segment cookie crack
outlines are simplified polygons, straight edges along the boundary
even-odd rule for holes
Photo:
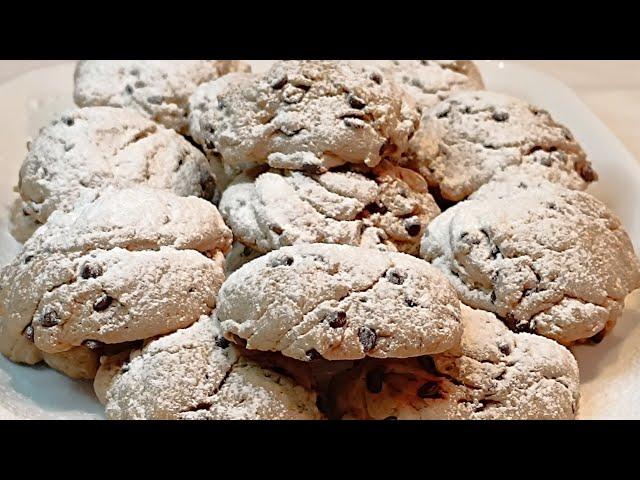
[[[189,413],[198,411],[209,410],[213,404],[213,401],[215,397],[220,391],[224,386],[230,376],[233,372],[235,368],[242,359],[239,355],[229,367],[227,371],[219,383],[215,386],[211,392],[207,395],[208,399],[199,403],[192,407],[187,408],[180,411],[179,414]]]

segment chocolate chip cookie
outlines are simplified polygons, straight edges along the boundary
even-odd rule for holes
[[[220,211],[238,241],[259,252],[268,252],[284,246],[302,243],[331,243],[361,246],[417,254],[421,236],[427,224],[441,212],[428,190],[426,181],[417,173],[397,166],[385,160],[374,169],[344,169],[313,175],[298,171],[280,170],[244,174],[236,178],[223,193],[219,205]]]
[[[442,197],[447,200],[458,201],[465,198],[500,172],[528,171],[531,175],[541,177],[572,189],[583,189],[598,178],[584,152],[569,130],[552,119],[549,113],[524,101],[502,94],[484,91],[456,93],[424,113],[418,130],[412,139],[407,158],[409,165],[421,172],[432,186],[438,188]]]
[[[105,344],[119,344],[170,332],[190,324],[214,308],[218,289],[224,278],[224,255],[231,246],[231,234],[214,206],[204,200],[193,197],[179,197],[167,191],[138,187],[134,189],[106,190],[96,199],[68,213],[56,212],[25,244],[21,253],[0,272],[0,351],[13,361],[34,364],[42,359],[42,353],[60,353],[82,345],[93,349]]]
[[[79,107],[92,106],[107,106],[132,108],[143,115],[183,134],[188,134],[188,99],[198,86],[228,73],[238,71],[245,72],[250,70],[248,65],[239,61],[215,60],[86,60],[77,64],[74,77],[74,101]]]
[[[215,196],[216,183],[204,155],[180,135],[149,120],[132,110],[108,107],[92,107],[66,111],[41,131],[36,139],[29,143],[29,151],[20,169],[18,189],[21,198],[14,211],[14,235],[21,241],[26,240],[40,224],[44,223],[54,210],[69,211],[81,197],[93,197],[102,189],[109,187],[125,188],[142,185],[169,190],[181,196],[191,195],[211,199]]]
[[[152,341],[139,350],[113,357],[105,357],[95,380],[94,387],[99,398],[105,404],[107,417],[111,419],[214,419],[311,420],[323,418],[316,405],[316,394],[298,383],[289,372],[264,366],[223,337],[215,317],[203,316],[200,320],[189,327]],[[284,365],[287,360],[283,358],[279,365]]]
[[[496,313],[514,330],[531,332],[546,336],[565,344],[589,338],[599,338],[614,325],[623,308],[625,296],[640,286],[640,263],[634,252],[631,242],[616,216],[601,202],[589,194],[539,180],[533,180],[528,183],[516,177],[513,183],[487,184],[467,200],[448,209],[430,224],[422,240],[421,255],[444,273],[456,289],[462,301],[471,306]]]
[[[459,302],[452,287],[437,270],[424,261],[402,253],[386,252],[346,245],[310,244],[282,248],[247,263],[228,277],[219,292],[217,314],[226,338],[251,349],[280,352],[286,356],[305,361],[323,358],[329,360],[355,360],[366,356],[383,358],[390,357],[400,358],[441,352],[458,343],[460,333]]]
[[[366,359],[355,369],[339,375],[333,381],[330,389],[333,414],[339,418],[420,420],[435,419],[491,419],[495,420],[518,419],[571,419],[575,417],[579,396],[578,365],[569,350],[553,341],[536,335],[510,332],[493,314],[462,306],[463,332],[461,345],[441,354],[408,359]]]
[[[217,96],[217,107],[203,112],[200,119],[200,130],[207,149],[220,155],[225,164],[245,167],[266,163],[272,167],[319,173],[329,168],[348,163],[365,164],[370,167],[377,165],[383,158],[397,159],[407,147],[408,141],[418,125],[419,115],[415,107],[405,101],[398,87],[377,68],[339,61],[281,61],[276,63],[264,74],[251,81],[231,85]]]

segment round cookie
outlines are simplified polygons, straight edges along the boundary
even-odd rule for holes
[[[224,255],[231,246],[231,234],[214,206],[204,200],[193,197],[179,197],[167,191],[139,187],[134,189],[107,190],[92,202],[79,206],[70,213],[55,212],[25,244],[21,253],[0,272],[0,352],[14,361],[32,364],[42,360],[42,352],[59,353],[81,346],[121,343],[142,339],[170,332],[192,323],[215,306],[217,291],[224,278]]]
[[[463,331],[461,345],[441,354],[408,359],[366,359],[355,369],[339,375],[331,382],[330,393],[333,415],[339,418],[420,420],[445,419],[503,420],[520,419],[575,419],[579,396],[579,379],[577,363],[569,350],[553,341],[536,335],[510,332],[493,314],[462,306]]]
[[[297,383],[290,375],[262,366],[253,359],[244,356],[240,349],[223,338],[215,318],[205,316],[189,327],[152,341],[143,348],[126,355],[105,358],[96,378],[94,387],[99,398],[105,404],[107,417],[113,419],[196,419],[291,420],[298,419],[311,420],[323,418],[316,405],[316,394]]]
[[[416,105],[424,111],[445,99],[454,92],[462,90],[483,90],[484,86],[480,72],[472,61],[464,60],[446,60],[442,61],[432,60],[388,60],[374,63],[388,73],[395,82],[402,87],[407,94],[415,101]]]
[[[281,61],[275,63],[266,73],[249,82],[231,85],[218,95],[217,108],[208,110],[201,115],[200,130],[209,151],[217,152],[226,164],[243,167],[266,163],[274,168],[292,169],[318,173],[328,168],[347,163],[365,164],[373,168],[384,158],[398,159],[407,146],[408,140],[417,128],[419,115],[415,107],[407,103],[396,86],[376,68],[346,62],[330,61]]]
[[[421,236],[429,222],[441,212],[428,190],[426,182],[419,174],[384,161],[372,170],[345,170],[331,171],[315,175],[290,170],[247,173],[236,178],[223,193],[219,204],[220,212],[237,240],[259,252],[268,252],[284,246],[302,243],[334,243],[401,251],[417,255]]]
[[[210,200],[214,197],[216,184],[205,156],[195,147],[175,132],[159,125],[128,109],[105,107],[73,109],[62,114],[48,126],[42,129],[36,139],[29,143],[29,151],[20,169],[18,188],[21,200],[14,210],[13,219],[17,239],[25,241],[40,224],[44,223],[54,210],[69,211],[78,200],[84,197],[92,198],[99,191],[107,187],[125,188],[140,185],[169,190],[181,196],[197,196]]]
[[[460,335],[459,302],[452,287],[438,271],[427,263],[409,255],[344,245],[322,244],[300,245],[282,248],[251,261],[229,276],[219,291],[217,314],[226,337],[251,349],[280,352],[286,356],[305,361],[323,358],[327,360],[355,360],[367,356],[383,358],[390,357],[400,358],[444,351],[457,343]]]
[[[496,313],[512,328],[540,334],[566,344],[593,337],[598,339],[613,326],[623,307],[625,296],[640,286],[640,265],[628,236],[615,216],[604,204],[589,194],[539,180],[523,181],[516,176],[513,183],[498,182],[485,185],[471,198],[448,209],[430,224],[422,240],[421,255],[444,273],[456,289],[462,301],[471,306]]]
[[[511,173],[524,170],[531,174],[573,189],[582,190],[598,178],[586,155],[569,130],[552,119],[549,113],[514,97],[487,91],[458,92],[424,113],[418,130],[412,139],[407,157],[408,163],[425,176],[431,186],[438,188],[442,197],[447,200],[456,201],[464,199],[500,172]]]
[[[132,108],[147,117],[183,134],[188,133],[188,99],[198,86],[231,72],[239,71],[243,72],[250,71],[250,67],[241,61],[216,60],[84,60],[77,64],[74,76],[74,101],[79,107],[92,106],[107,106]]]

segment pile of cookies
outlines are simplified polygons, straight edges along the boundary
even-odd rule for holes
[[[571,132],[543,110],[506,95],[485,91],[478,68],[470,61],[277,61],[264,73],[255,73],[242,61],[82,61],[76,68],[74,98],[78,108],[61,114],[32,141],[21,169],[12,213],[14,237],[24,243],[21,253],[0,272],[0,352],[15,362],[34,364],[42,361],[71,377],[91,380],[109,419],[575,419],[579,400],[578,366],[568,347],[581,342],[597,343],[613,328],[624,307],[624,298],[640,285],[640,263],[617,217],[600,201],[584,191],[598,176]]]

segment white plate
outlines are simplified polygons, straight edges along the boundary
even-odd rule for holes
[[[640,216],[634,210],[640,203],[640,165],[618,140],[567,87],[554,79],[527,67],[509,62],[479,62],[480,67],[489,89],[513,94],[550,111],[555,118],[569,127],[588,153],[601,179],[590,191],[603,200],[619,215],[633,240],[636,251],[640,251]],[[17,180],[18,169],[26,152],[26,142],[60,110],[72,106],[72,83],[73,63],[32,71],[0,86],[0,265],[9,261],[20,247],[7,232],[7,209],[15,194],[11,191]],[[598,347],[582,346],[574,349],[580,365],[582,385],[579,418],[640,418],[640,291],[627,300],[627,307],[616,329]],[[0,418],[103,418],[102,409],[93,396],[90,383],[71,380],[45,367],[28,367],[13,364],[0,355]],[[256,71],[264,70],[270,62],[253,62]]]

